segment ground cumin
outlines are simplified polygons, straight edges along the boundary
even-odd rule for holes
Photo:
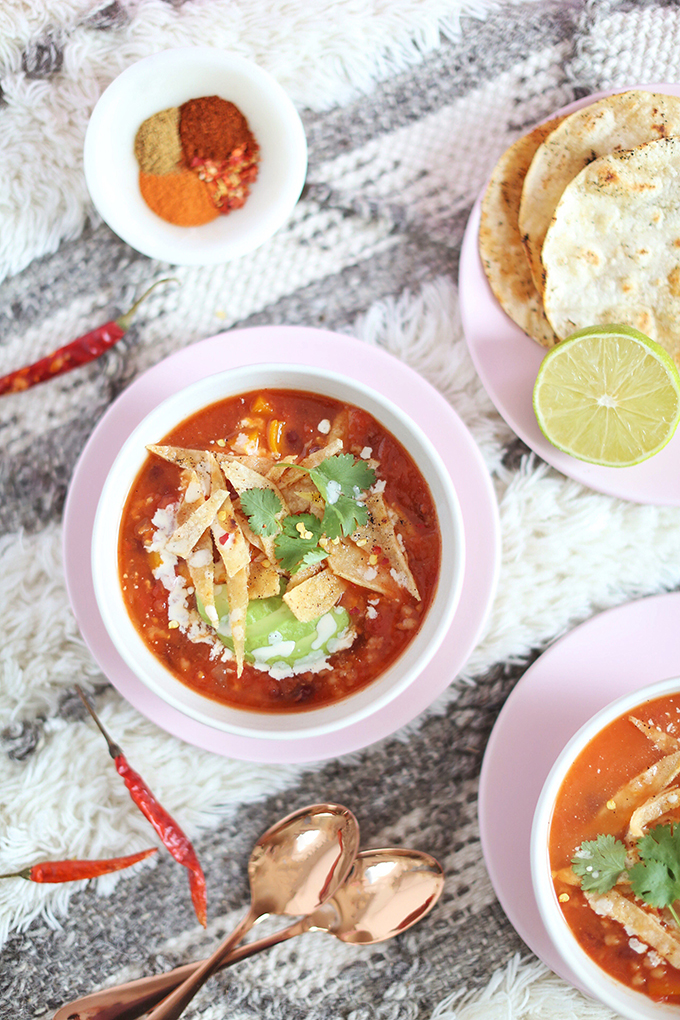
[[[176,172],[182,164],[182,149],[179,136],[179,124],[180,112],[178,106],[160,111],[144,121],[138,130],[135,138],[134,151],[141,170],[150,174],[164,174]]]
[[[185,159],[190,167],[195,160],[213,160],[218,162],[226,160],[237,147],[247,145],[252,139],[246,118],[234,104],[217,96],[207,96],[190,100],[180,106],[179,132]]]
[[[139,177],[140,190],[144,200],[151,210],[164,219],[178,226],[199,226],[217,218],[220,214],[211,197],[208,185],[190,170],[183,170],[179,172],[162,175],[149,174],[141,171]]]

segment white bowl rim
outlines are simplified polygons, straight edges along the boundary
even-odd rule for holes
[[[106,87],[94,107],[86,131],[83,154],[86,183],[93,203],[110,229],[142,254],[177,265],[206,265],[227,262],[259,247],[285,223],[299,199],[307,172],[307,144],[303,123],[292,101],[278,81],[261,66],[236,53],[209,46],[180,46],[155,52],[128,66]],[[134,133],[144,119],[164,108],[195,98],[200,86],[181,92],[181,78],[176,75],[168,86],[167,102],[150,89],[150,79],[186,62],[204,73],[227,75],[247,86],[250,91],[238,99],[252,126],[258,109],[272,128],[272,135],[255,130],[264,160],[271,137],[276,138],[277,171],[265,180],[266,169],[260,164],[259,184],[269,189],[266,199],[256,197],[257,180],[244,207],[200,227],[180,227],[163,221],[144,204],[137,183],[138,169],[133,151],[117,150],[116,133],[110,130],[113,117]],[[134,89],[135,104],[124,103],[128,90]],[[119,185],[122,180],[127,181],[126,190]],[[141,77],[145,88],[136,85]],[[134,173],[134,183],[128,180]]]
[[[541,919],[552,943],[562,960],[580,983],[580,987],[628,1020],[657,1020],[678,1018],[680,1011],[679,1005],[657,1002],[610,976],[591,959],[575,938],[558,904],[550,872],[548,853],[548,837],[555,799],[574,760],[600,730],[623,714],[648,702],[680,691],[680,675],[660,680],[614,699],[588,719],[563,747],[547,776],[538,799],[532,825],[530,841],[530,865],[533,889]]]
[[[381,710],[418,678],[444,639],[456,611],[461,594],[465,564],[463,517],[453,483],[440,455],[421,428],[391,400],[365,384],[335,371],[273,363],[239,366],[199,380],[162,401],[136,427],[123,444],[110,469],[98,501],[92,536],[92,575],[99,612],[112,641],[125,662],[146,686],[178,711],[226,732],[263,739],[290,740],[341,730]],[[229,382],[224,398],[262,388],[303,390],[325,394],[365,408],[380,420],[380,408],[386,416],[394,415],[431,462],[425,470],[418,464],[430,487],[439,487],[445,498],[437,504],[442,546],[440,575],[430,608],[417,634],[388,671],[361,690],[329,706],[296,713],[257,713],[239,709],[229,709],[201,696],[162,669],[137,632],[124,608],[118,587],[113,606],[108,600],[113,579],[118,586],[118,571],[102,538],[113,530],[117,541],[122,505],[114,512],[118,492],[127,492],[145,458],[143,437],[164,414],[182,404],[185,409],[159,430],[161,436],[202,407],[219,400],[220,396],[196,398],[207,390],[216,389]],[[448,559],[451,572],[447,588],[440,583]],[[126,457],[132,449],[137,455],[132,468],[125,469]],[[393,671],[405,667],[400,681],[388,683]],[[352,396],[331,393],[334,387],[350,389]],[[164,672],[162,687],[150,673]],[[157,442],[159,432],[154,430],[146,441]],[[382,421],[383,426],[395,436],[395,428]],[[396,437],[408,450],[409,441]]]

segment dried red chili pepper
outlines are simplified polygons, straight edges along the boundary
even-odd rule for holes
[[[18,877],[37,883],[57,883],[94,878],[127,868],[157,852],[157,848],[153,847],[131,855],[107,859],[91,860],[68,860],[43,862],[13,873],[0,875],[0,879]]]
[[[106,323],[33,363],[13,371],[0,378],[0,395],[19,392],[95,360],[116,343],[125,334],[138,307],[155,287],[172,279],[166,278],[155,282],[132,306],[127,313],[117,319]]]
[[[112,741],[80,687],[76,685],[76,689],[91,716],[107,742],[109,752],[114,761],[116,768],[126,785],[133,801],[152,825],[174,859],[188,869],[192,901],[198,920],[205,927],[207,923],[207,895],[204,875],[196,854],[188,838],[171,816],[159,803],[141,776],[130,767],[119,745]]]

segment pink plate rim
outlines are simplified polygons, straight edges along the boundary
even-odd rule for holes
[[[452,682],[465,663],[484,630],[497,585],[500,559],[500,530],[497,504],[491,480],[478,448],[466,426],[441,394],[419,374],[388,352],[348,336],[310,327],[262,326],[224,332],[179,350],[138,377],[112,404],[94,430],[75,467],[65,505],[63,545],[67,592],[84,640],[104,674],[130,703],[163,729],[199,747],[239,760],[277,763],[319,761],[355,751],[394,733],[424,711]],[[461,598],[454,620],[441,646],[417,682],[381,710],[334,733],[292,741],[253,738],[221,732],[182,715],[147,689],[120,658],[105,630],[96,606],[90,566],[90,544],[96,505],[107,474],[120,447],[136,425],[159,402],[195,380],[228,368],[282,361],[338,371],[368,384],[404,409],[431,439],[451,476],[461,505],[466,541],[466,561]]]

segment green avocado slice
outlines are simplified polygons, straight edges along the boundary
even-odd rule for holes
[[[245,660],[265,666],[282,662],[292,666],[309,656],[310,661],[321,660],[331,653],[328,645],[338,638],[350,627],[350,618],[346,610],[338,606],[314,620],[303,623],[296,618],[280,595],[262,599],[254,599],[249,602],[246,617]],[[233,644],[229,622],[229,607],[224,586],[215,586],[215,606],[219,619],[216,632],[220,640],[233,651]],[[197,598],[197,608],[203,620],[212,626],[201,602]]]

